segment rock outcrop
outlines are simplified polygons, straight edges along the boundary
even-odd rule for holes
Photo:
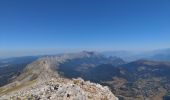
[[[68,79],[61,77],[58,73],[57,68],[59,64],[64,62],[69,59],[74,59],[75,57],[66,55],[68,56],[61,56],[47,57],[41,58],[34,62],[28,65],[18,77],[11,83],[3,87],[0,87],[0,100],[118,100],[118,98],[114,96],[107,86],[105,87],[98,84],[92,83],[88,81],[85,82],[82,78],[76,79]],[[81,55],[84,56],[89,56],[87,55]]]
[[[55,79],[54,78],[50,80],[42,83],[31,86],[28,87],[11,93],[4,95],[0,98],[3,100],[3,99],[16,100],[117,100],[119,99],[115,97],[109,89],[108,87],[104,87],[98,84],[92,83],[88,81],[86,83],[84,80],[80,79],[76,79],[70,80],[61,78]]]

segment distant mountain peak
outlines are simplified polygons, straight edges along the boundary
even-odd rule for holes
[[[97,54],[97,52],[91,51],[83,51],[81,52],[87,54],[92,55]]]

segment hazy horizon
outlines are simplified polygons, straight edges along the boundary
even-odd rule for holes
[[[170,40],[170,0],[144,0],[140,1],[134,0],[125,1],[120,0],[114,1],[116,0],[76,0],[72,1],[68,0],[60,1],[50,0],[52,1],[42,0],[31,0],[27,1],[17,0],[4,0],[0,2],[0,14],[1,12],[0,21],[0,57],[11,56],[42,54],[51,54],[59,52],[80,51],[84,50],[95,51],[116,51],[120,50],[131,51],[148,51],[160,49],[169,48]]]
[[[1,59],[5,58],[16,57],[29,56],[33,56],[48,55],[53,55],[67,53],[76,53],[86,51],[102,53],[107,52],[117,52],[121,53],[119,52],[134,54],[140,54],[158,51],[165,50],[170,50],[170,48],[158,48],[160,49],[144,50],[125,50],[111,49],[113,50],[109,49],[111,50],[102,49],[104,50],[100,49],[48,49],[34,50],[36,49],[32,50],[17,50],[1,51],[0,49],[0,57]]]

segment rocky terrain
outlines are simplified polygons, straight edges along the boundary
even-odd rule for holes
[[[68,60],[69,59],[73,59],[79,57],[84,57],[84,56],[88,57],[89,55],[85,53],[86,54],[76,56],[70,55],[72,56],[64,55],[60,56],[56,56],[44,57],[37,60],[27,66],[26,66],[20,75],[13,80],[13,82],[2,87],[0,87],[0,99],[3,100],[54,100],[118,100],[118,98],[114,96],[107,86],[104,87],[98,84],[92,83],[88,81],[84,81],[83,79],[67,79],[61,76],[60,75],[57,70],[60,64]]]
[[[142,100],[146,99],[151,100],[163,100],[161,99],[167,100],[169,100],[165,98],[169,98],[170,82],[170,73],[169,75],[170,67],[170,63],[168,62],[151,61],[147,60],[138,60],[133,62],[125,63],[118,64],[108,63],[97,64],[95,65],[92,63],[87,62],[86,60],[75,59],[73,60],[68,60],[60,65],[59,70],[62,74],[64,76],[70,78],[81,77],[86,80],[89,80],[93,82],[102,84],[110,87],[113,93],[117,96],[122,100]],[[116,62],[118,63],[121,61],[120,60]],[[81,61],[81,63],[77,62]],[[93,64],[93,66],[90,65]],[[80,69],[84,68],[83,69],[83,70]]]
[[[85,100],[90,100],[88,99],[97,100],[114,100],[117,96],[121,100],[169,100],[170,86],[170,62],[164,62],[144,60],[139,60],[131,62],[124,62],[121,58],[115,57],[107,57],[102,55],[95,52],[90,52],[82,51],[84,52],[76,53],[65,54],[50,56],[46,56],[41,58],[22,68],[24,69],[12,78],[10,83],[0,88],[0,94],[1,98],[6,99],[22,100],[26,98],[34,99],[36,100],[40,99],[44,100],[48,99],[57,100],[63,99],[68,100],[72,99]],[[115,98],[113,94],[117,95]],[[109,88],[102,86],[108,86]],[[81,77],[82,79],[78,78]]]
[[[98,84],[95,84],[88,81],[88,82],[83,81],[85,80],[79,79],[68,80],[66,79],[60,78],[54,79],[56,78],[51,78],[53,79],[37,84],[37,83],[33,85],[25,87],[19,90],[15,91],[11,93],[8,93],[2,96],[1,97],[2,100],[5,99],[10,100],[8,99],[17,100],[117,100],[119,99],[115,97],[109,89],[108,87],[104,87]]]

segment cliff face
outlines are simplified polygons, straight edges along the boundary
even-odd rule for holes
[[[3,99],[22,100],[26,99],[30,100],[119,100],[112,93],[109,89],[108,87],[104,87],[98,84],[95,84],[88,81],[86,82],[82,79],[72,79],[72,80],[60,77],[60,76],[57,71],[57,69],[58,65],[68,59],[73,59],[68,56],[64,56],[60,57],[48,57],[42,58],[30,64],[23,70],[22,74],[17,77],[13,82],[5,86],[0,88],[0,98],[3,100]]]

